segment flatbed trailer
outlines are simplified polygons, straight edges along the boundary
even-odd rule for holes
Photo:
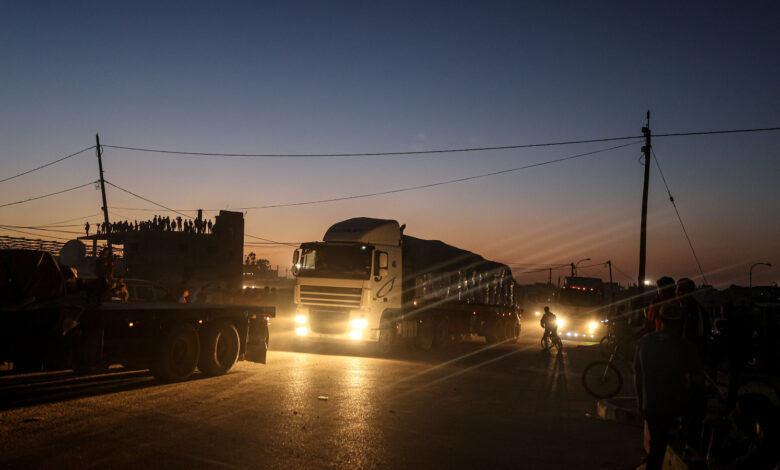
[[[239,360],[265,363],[269,339],[268,325],[275,312],[274,307],[241,305],[191,304],[168,302],[133,303],[101,302],[89,283],[76,283],[74,279],[66,279],[53,257],[48,253],[29,250],[0,250],[2,277],[0,307],[0,361],[12,363],[14,371],[33,372],[48,370],[72,369],[78,372],[88,372],[104,369],[113,364],[121,364],[131,368],[149,368],[155,377],[164,381],[184,380],[197,369],[207,375],[223,375]]]

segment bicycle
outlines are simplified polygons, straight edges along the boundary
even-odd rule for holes
[[[614,364],[614,360],[619,354],[622,344],[617,342],[613,338],[612,343],[612,350],[607,361],[600,360],[590,363],[583,371],[581,380],[586,391],[595,397],[601,399],[610,398],[618,394],[622,388],[623,384],[623,377],[620,371]]]
[[[562,341],[558,335],[554,331],[549,333],[545,333],[541,340],[542,351],[548,351],[554,346],[559,354],[562,350],[563,346]]]

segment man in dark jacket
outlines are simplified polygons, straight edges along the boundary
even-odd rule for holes
[[[646,469],[661,469],[668,441],[669,431],[679,418],[686,414],[693,395],[694,383],[700,382],[701,362],[695,345],[681,335],[682,319],[680,308],[673,303],[663,306],[659,315],[663,330],[645,335],[639,342],[634,362],[635,384],[639,407],[647,423],[650,439],[650,448]]]

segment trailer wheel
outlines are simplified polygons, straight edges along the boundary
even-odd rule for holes
[[[520,331],[520,326],[518,321],[514,318],[509,318],[505,323],[505,335],[509,343],[516,343],[518,339]]]
[[[434,345],[438,348],[443,349],[449,346],[451,343],[450,330],[449,332],[450,326],[449,322],[448,317],[444,316],[437,319],[435,323],[434,330]]]
[[[159,380],[169,382],[185,380],[193,373],[198,362],[200,349],[199,338],[197,332],[190,324],[179,324],[167,330],[162,336],[157,346],[153,363],[151,369],[152,374]]]
[[[488,320],[483,328],[485,339],[488,344],[494,344],[500,341],[499,336],[495,333],[498,329],[498,322],[494,320]]]
[[[434,328],[431,319],[427,319],[417,328],[417,335],[415,339],[415,345],[420,349],[424,351],[428,351],[432,348],[434,341]]]
[[[209,376],[214,376],[223,375],[229,371],[238,359],[240,347],[240,341],[238,332],[233,324],[225,321],[218,321],[207,324],[203,329],[200,336],[201,341],[200,356],[198,367],[203,373]]]

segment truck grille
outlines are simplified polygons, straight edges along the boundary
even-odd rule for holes
[[[302,285],[300,288],[300,298],[302,304],[359,308],[360,306],[362,292],[361,288],[336,287],[324,286],[312,286]]]
[[[349,313],[347,309],[314,309],[310,311],[310,318],[309,320],[312,331],[316,333],[329,334],[346,334],[348,327]]]

